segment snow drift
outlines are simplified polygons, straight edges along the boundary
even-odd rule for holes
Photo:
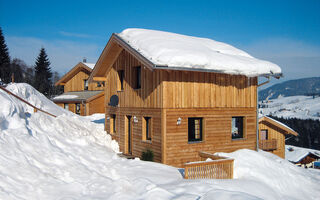
[[[311,171],[297,167],[286,161],[269,153],[246,150],[240,150],[231,154],[221,153],[222,155],[235,158],[235,180],[184,180],[176,168],[156,163],[139,161],[139,159],[129,160],[117,156],[118,146],[104,130],[103,125],[91,122],[92,120],[99,121],[100,114],[88,117],[80,117],[62,109],[51,102],[27,84],[11,84],[7,88],[32,103],[47,111],[55,112],[58,117],[54,118],[41,112],[33,113],[32,109],[0,90],[0,199],[307,199],[317,199],[320,195],[319,185],[320,175],[319,171]]]

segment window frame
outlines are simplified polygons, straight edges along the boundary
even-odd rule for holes
[[[124,89],[124,84],[123,84],[125,76],[124,70],[118,70],[117,73],[118,78],[117,83],[117,91],[123,91]]]
[[[145,141],[151,142],[152,140],[152,117],[148,116],[144,116],[143,118],[142,116],[142,140]]]
[[[89,84],[88,79],[84,79],[84,89],[86,92],[89,88]]]
[[[239,140],[246,139],[246,118],[243,116],[232,116],[231,121],[231,139],[234,140]],[[241,129],[240,130],[241,130],[241,134],[238,133],[237,135],[233,133],[233,119],[238,120],[236,119],[241,119],[241,124],[239,125]],[[235,120],[235,126],[237,126],[237,122]],[[238,132],[239,132],[239,128],[237,128]],[[241,136],[236,136],[239,135]]]
[[[69,110],[69,104],[68,103],[64,103],[64,109]]]
[[[109,123],[110,133],[112,134],[116,134],[117,130],[116,132],[116,121],[117,117],[116,119],[116,114],[111,114],[110,117]]]
[[[79,115],[81,115],[81,104],[79,103],[75,103],[75,113]],[[79,113],[78,111],[77,107],[78,108],[79,105]]]
[[[261,129],[260,131],[260,135],[261,139],[259,140],[268,140],[269,138],[268,129]],[[264,130],[266,134],[266,138],[264,139],[262,139],[262,133]]]
[[[134,79],[133,77],[134,82],[133,83],[134,89],[141,89],[142,83],[142,75],[141,66],[137,66],[135,67],[134,68],[134,74],[133,72]]]
[[[202,142],[204,138],[203,136],[204,134],[204,119],[201,117],[189,117],[188,120],[188,143]],[[200,131],[199,136],[199,138],[196,138],[196,120],[200,120],[199,122],[199,126],[198,131]]]

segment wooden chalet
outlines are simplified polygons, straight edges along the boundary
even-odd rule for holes
[[[320,155],[320,151],[318,150],[311,149],[299,147],[288,145],[286,145],[286,159],[291,162],[297,165],[298,166],[306,168],[319,168]]]
[[[287,126],[269,117],[265,116],[259,118],[259,148],[263,150],[268,151],[282,158],[285,158],[285,136],[288,135],[298,136],[298,133]]]
[[[95,82],[89,83],[88,78],[92,71],[94,64],[88,63],[84,62],[80,62],[67,73],[58,81],[54,84],[57,86],[60,85],[64,87],[64,94],[57,96],[52,99],[56,104],[70,111],[83,116],[92,114],[97,113],[104,113],[104,93],[103,88],[104,82]]]
[[[105,127],[106,131],[111,134],[113,139],[118,141],[121,151],[125,154],[140,157],[142,153],[148,149],[153,151],[155,161],[178,167],[182,167],[184,163],[200,160],[199,151],[211,153],[220,152],[230,152],[244,148],[255,150],[257,145],[257,88],[258,76],[249,77],[244,75],[233,75],[210,69],[168,66],[155,64],[153,60],[148,58],[136,48],[123,39],[119,34],[113,34],[101,55],[90,76],[89,81],[105,81],[105,112],[106,116]]]

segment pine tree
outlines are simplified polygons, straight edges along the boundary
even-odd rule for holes
[[[2,29],[0,27],[0,77],[2,81],[6,83],[10,82],[11,78],[10,60],[10,59],[7,46],[5,42],[5,41],[4,37],[2,33]]]
[[[34,87],[40,92],[47,96],[49,96],[50,95],[51,87],[52,86],[51,81],[52,73],[50,67],[50,62],[47,56],[46,52],[44,48],[41,48],[40,52],[37,58],[35,65],[35,74]]]

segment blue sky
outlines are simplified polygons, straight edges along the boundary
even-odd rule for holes
[[[52,69],[64,74],[85,56],[89,62],[96,62],[110,36],[114,32],[120,32],[124,29],[134,27],[160,30],[208,38],[227,43],[246,51],[255,57],[268,60],[279,64],[283,70],[285,77],[273,83],[296,78],[316,76],[320,76],[320,1],[252,1],[138,1],[93,1],[66,1],[28,1],[0,0],[0,25],[3,31],[12,58],[16,57],[22,59],[29,65],[33,65],[41,47],[45,47],[49,56]]]

